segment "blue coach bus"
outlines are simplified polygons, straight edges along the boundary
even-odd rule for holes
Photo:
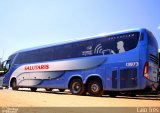
[[[116,96],[120,92],[124,92],[147,91],[156,90],[158,86],[158,45],[156,40],[152,33],[146,29],[135,29],[133,30],[123,31],[102,36],[97,36],[88,38],[81,40],[58,44],[51,45],[40,47],[32,48],[18,51],[11,55],[5,63],[5,71],[3,83],[3,87],[12,87],[13,90],[18,90],[18,88],[31,88],[31,91],[35,91],[39,88],[44,88],[48,91],[51,91],[53,89],[59,89],[59,91],[63,91],[66,89],[70,89],[71,93],[77,95],[82,95],[87,93],[92,96],[101,96],[104,92],[108,92],[109,96]]]

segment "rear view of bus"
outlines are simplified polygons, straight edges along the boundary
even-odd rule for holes
[[[149,38],[146,39],[148,39],[147,50],[147,59],[145,63],[144,71],[144,75],[145,79],[148,79],[144,81],[146,81],[146,89],[152,89],[152,91],[156,91],[158,88],[158,81],[159,83],[158,74],[158,55],[159,57],[158,52],[158,44],[155,38],[151,32],[147,31],[146,34],[143,35],[145,35]]]

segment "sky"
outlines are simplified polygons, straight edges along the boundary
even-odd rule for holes
[[[71,40],[77,40],[86,37],[92,36],[103,33],[107,33],[135,28],[146,28],[152,32],[156,38],[160,47],[160,0],[0,0],[0,58],[7,59],[7,57],[16,51],[22,49],[44,45]]]

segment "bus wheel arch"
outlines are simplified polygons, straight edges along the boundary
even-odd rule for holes
[[[86,83],[88,93],[92,96],[102,96],[104,91],[103,92],[103,87],[102,80],[99,76],[95,75],[97,76],[92,75],[94,76],[90,76],[87,80]]]
[[[11,80],[10,85],[11,88],[12,86],[12,90],[18,90],[20,88],[17,86],[17,82],[16,78],[13,77]]]
[[[85,95],[86,94],[86,90],[84,89],[86,89],[84,84],[83,83],[82,78],[78,76],[75,76],[71,78],[68,83],[70,84],[68,84],[68,88],[69,88],[71,93],[75,95]]]

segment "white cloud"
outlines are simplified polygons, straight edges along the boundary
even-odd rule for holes
[[[160,24],[158,27],[159,31],[160,29]]]

